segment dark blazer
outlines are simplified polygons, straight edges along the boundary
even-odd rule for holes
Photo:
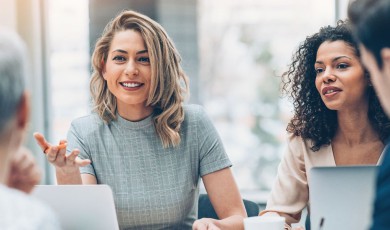
[[[390,139],[389,139],[383,153],[384,154],[382,163],[378,171],[376,186],[376,195],[374,204],[373,217],[373,222],[371,228],[373,230],[390,230]]]

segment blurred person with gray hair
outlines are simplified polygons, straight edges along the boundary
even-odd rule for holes
[[[0,31],[0,140],[0,229],[60,229],[59,223],[55,215],[43,204],[28,195],[36,184],[40,181],[40,172],[30,151],[22,146],[22,144],[28,124],[30,108],[28,95],[25,89],[26,64],[26,52],[24,44],[16,34],[6,31]]]

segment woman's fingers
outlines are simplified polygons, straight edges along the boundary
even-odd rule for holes
[[[60,145],[55,148],[58,148],[58,152],[55,164],[60,167],[66,165],[66,145],[65,147],[61,147],[61,145]]]
[[[66,159],[67,165],[74,165],[78,167],[82,167],[87,165],[91,163],[89,159],[84,159],[84,160],[78,157],[79,153],[80,153],[78,149],[74,149],[67,157],[67,161]]]
[[[77,165],[80,167],[82,167],[90,164],[92,162],[88,159],[82,159],[78,157],[75,159],[76,166]]]
[[[79,150],[77,149],[73,150],[66,158],[66,164],[69,165],[75,165],[75,160],[79,153]]]
[[[69,155],[66,155],[67,140],[60,140],[59,145],[57,146],[52,146],[50,143],[49,144],[41,133],[35,132],[34,136],[38,144],[46,155],[47,158],[49,162],[58,167],[82,167],[87,165],[91,163],[91,161],[87,159],[80,159],[78,156],[80,152],[76,149],[72,151]]]
[[[47,158],[49,162],[54,164],[57,158],[58,154],[58,147],[54,146],[50,148],[47,149],[45,153],[46,153]],[[61,161],[61,159],[58,160]]]
[[[66,140],[62,140],[60,141],[58,146],[54,146],[47,142],[47,141],[44,136],[40,133],[38,131],[33,134],[38,144],[41,148],[43,153],[47,155],[46,156],[49,162],[56,166],[63,167],[66,163],[66,152],[67,142]]]
[[[67,142],[67,140],[63,139],[61,139],[59,143],[61,145],[62,144],[66,144]]]
[[[58,147],[60,150],[63,149],[67,150],[66,149],[67,145],[67,140],[63,140],[65,139],[61,140],[60,141]]]
[[[41,147],[43,153],[46,153],[47,151],[51,146],[46,140],[42,134],[38,132],[35,132],[33,135],[36,140],[37,144]]]

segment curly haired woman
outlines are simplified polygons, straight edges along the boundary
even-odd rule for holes
[[[56,167],[57,180],[59,184],[108,184],[113,190],[120,229],[243,229],[243,219],[246,215],[242,200],[230,169],[231,164],[216,130],[202,108],[194,105],[182,105],[187,87],[187,78],[180,65],[180,57],[173,43],[160,25],[148,17],[133,11],[124,11],[107,25],[101,38],[97,41],[92,58],[93,72],[90,87],[95,109],[93,114],[74,120],[68,133],[67,152],[59,147],[67,141],[61,141],[59,145],[51,145],[39,134],[35,134],[38,143],[46,154],[48,161]],[[204,218],[197,221],[199,185],[201,177],[220,220]]]
[[[360,55],[358,47],[353,38],[348,22],[339,21],[335,27],[329,26],[321,28],[319,32],[306,38],[296,52],[288,71],[283,74],[283,91],[293,98],[294,114],[287,127],[288,134],[290,132],[288,147],[278,169],[278,176],[265,210],[261,215],[280,215],[286,218],[286,224],[297,223],[300,219],[302,210],[308,205],[309,193],[308,180],[310,168],[316,166],[365,165],[376,165],[380,160],[385,140],[390,134],[389,120],[382,109],[370,81],[370,77],[359,59]]]

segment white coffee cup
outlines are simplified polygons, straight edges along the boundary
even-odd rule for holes
[[[244,226],[245,230],[284,230],[285,223],[285,219],[284,217],[276,216],[254,216],[256,217],[252,217],[246,218],[244,220]]]

